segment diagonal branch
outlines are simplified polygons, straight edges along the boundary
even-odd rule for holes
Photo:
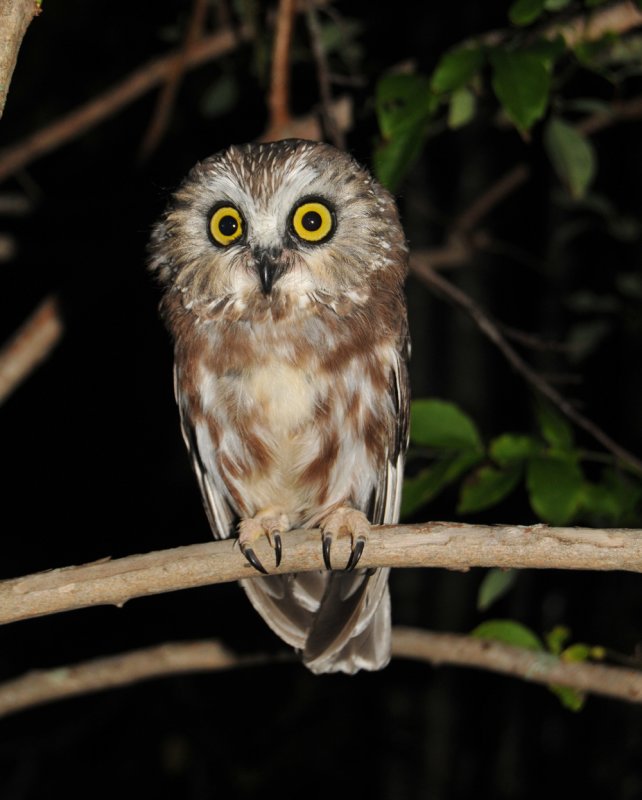
[[[425,283],[466,311],[479,328],[499,349],[515,370],[526,379],[529,384],[550,401],[569,419],[589,434],[622,462],[642,474],[642,460],[618,444],[598,426],[580,412],[547,381],[525,362],[502,334],[498,325],[476,304],[472,298],[434,270],[422,259],[416,256],[410,258],[412,271]]]
[[[15,173],[37,158],[78,137],[88,130],[122,109],[165,80],[184,56],[181,50],[151,61],[134,71],[120,83],[73,111],[32,134],[23,140],[0,151],[0,182]],[[247,26],[243,26],[237,31],[222,31],[202,39],[191,48],[186,58],[186,67],[192,69],[235,50],[240,42],[249,40],[252,34]]]
[[[201,36],[207,10],[207,0],[194,0],[191,14],[179,58],[174,61],[172,70],[168,72],[166,80],[160,93],[154,113],[141,145],[141,158],[148,158],[157,147],[165,132],[168,125],[181,82],[185,72],[190,52]]]
[[[61,338],[63,331],[63,325],[55,297],[51,296],[46,298],[0,351],[0,405],[49,354]]]
[[[219,642],[215,640],[164,644],[48,670],[34,671],[0,685],[0,718],[34,706],[98,691],[103,691],[161,677],[198,672],[214,672],[296,661],[295,653],[236,655]],[[642,671],[587,663],[569,663],[549,654],[468,636],[438,633],[405,627],[394,627],[392,635],[392,653],[394,658],[414,660],[437,666],[452,665],[488,670],[505,674],[530,682],[567,686],[586,693],[595,694],[642,704]]]
[[[365,568],[389,567],[437,567],[465,571],[473,567],[642,571],[642,530],[618,529],[554,528],[543,525],[523,526],[484,526],[437,522],[415,525],[373,526],[360,565]],[[258,575],[241,553],[233,538],[89,564],[58,569],[0,582],[0,624],[96,605],[113,604],[120,606],[132,598],[254,577]],[[283,534],[283,562],[274,575],[325,569],[318,530],[297,530]],[[338,568],[347,563],[351,548],[349,537],[342,537],[333,544],[332,562]],[[273,563],[274,556],[266,541],[256,543],[256,554],[265,566]]]

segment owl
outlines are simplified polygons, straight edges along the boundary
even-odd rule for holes
[[[173,196],[151,235],[149,266],[163,287],[161,312],[175,343],[174,383],[182,430],[215,538],[237,536],[241,550],[258,574],[240,582],[254,608],[277,635],[300,653],[304,664],[314,673],[381,669],[390,659],[390,605],[387,569],[368,570],[357,567],[372,524],[393,523],[398,520],[408,423],[407,316],[403,292],[408,253],[394,200],[351,156],[328,145],[299,139],[230,147],[195,165]],[[278,567],[282,556],[283,531],[318,527],[326,571],[272,576],[254,551],[257,540],[266,536]],[[332,543],[340,536],[350,536],[352,553],[346,564],[332,563]]]

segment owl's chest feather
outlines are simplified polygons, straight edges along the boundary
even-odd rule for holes
[[[266,426],[274,433],[291,436],[313,418],[317,392],[307,372],[286,363],[271,360],[266,363],[242,373],[233,381],[239,404],[252,406],[257,419],[261,418]]]

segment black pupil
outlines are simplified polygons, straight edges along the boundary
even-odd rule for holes
[[[237,231],[239,226],[237,219],[230,215],[225,215],[220,219],[219,224],[219,230],[222,235],[226,237],[230,237],[234,235]]]
[[[308,231],[312,232],[316,231],[320,228],[322,224],[322,220],[321,216],[318,212],[314,211],[307,211],[303,216],[301,222],[303,228]]]

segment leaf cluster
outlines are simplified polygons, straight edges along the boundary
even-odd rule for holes
[[[572,428],[560,413],[544,402],[536,403],[537,432],[533,433],[502,433],[485,444],[473,420],[455,404],[437,398],[417,399],[412,405],[409,461],[415,472],[405,480],[402,508],[403,516],[409,516],[431,501],[446,487],[459,482],[457,514],[472,514],[497,506],[520,485],[525,488],[532,511],[543,522],[560,525],[584,522],[589,524],[622,526],[639,524],[642,513],[642,478],[620,468],[614,459],[588,452],[577,446]],[[599,475],[594,477],[594,459],[600,463]]]
[[[576,120],[578,112],[593,113],[606,107],[600,97],[582,98],[582,106],[566,91],[579,71],[595,74],[616,86],[640,69],[642,46],[627,44],[618,36],[607,34],[596,41],[576,42],[562,34],[569,0],[518,0],[509,7],[508,16],[512,26],[492,37],[486,36],[459,43],[441,57],[430,75],[390,73],[381,77],[376,90],[376,108],[381,138],[374,157],[376,176],[391,189],[396,189],[415,161],[428,139],[446,129],[457,130],[480,118],[498,126],[512,125],[526,141],[540,123],[543,146],[554,171],[572,197],[578,199],[587,195],[599,166],[595,148]],[[588,1],[583,4],[586,13],[601,3]]]

